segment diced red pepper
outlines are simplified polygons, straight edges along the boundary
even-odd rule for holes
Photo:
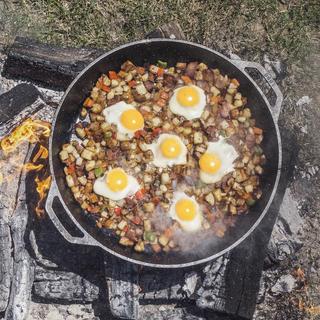
[[[256,135],[260,135],[264,132],[263,131],[261,128],[255,127],[254,126],[253,131]]]
[[[88,108],[91,108],[93,106],[94,102],[89,96],[88,98],[85,99],[87,100],[85,100],[83,105]]]
[[[101,89],[106,92],[110,92],[111,91],[110,87],[102,83],[101,85]]]
[[[141,67],[137,67],[136,69],[138,74],[142,74],[141,75],[145,73],[145,68]]]
[[[116,72],[114,71],[109,71],[109,78],[112,80],[117,80],[118,78],[118,76]]]
[[[162,128],[158,127],[159,128],[154,128],[152,134],[152,135],[156,137],[157,136],[162,132]]]
[[[185,82],[183,83],[188,84],[192,83],[192,81],[190,77],[188,76],[181,76],[181,79]]]
[[[119,207],[115,207],[117,208],[114,208],[114,213],[118,216],[120,216],[122,211],[123,210]]]
[[[131,88],[136,86],[136,81],[134,80],[132,80],[128,82],[129,87],[131,87]]]
[[[137,216],[134,216],[134,218],[132,220],[133,223],[137,225],[139,225],[141,222],[141,218]]]
[[[75,164],[73,163],[71,164],[67,167],[67,170],[70,175],[71,174],[75,172]]]
[[[164,73],[164,69],[159,67],[157,71],[157,75],[160,77],[161,75],[162,77]]]
[[[141,189],[135,193],[135,197],[137,200],[141,200],[143,199],[145,194],[145,190],[143,189]]]
[[[129,228],[129,227],[130,226],[126,225],[123,230],[125,233],[128,232]]]
[[[144,137],[146,135],[146,131],[144,130],[139,130],[134,133],[135,138],[139,139],[140,137]]]
[[[152,202],[156,205],[160,202],[160,198],[156,196],[152,198]]]

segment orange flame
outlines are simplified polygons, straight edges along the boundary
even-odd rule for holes
[[[11,132],[11,134],[1,140],[0,143],[1,149],[7,154],[14,151],[23,141],[27,141],[31,143],[34,143],[39,141],[41,137],[49,137],[51,130],[51,126],[49,122],[39,120],[35,120],[28,118],[20,125]]]
[[[2,149],[6,155],[16,150],[19,145],[26,141],[33,143],[39,142],[41,138],[48,138],[51,131],[51,124],[41,120],[28,118],[22,122],[22,124],[17,127],[7,136],[0,141],[0,149]],[[44,212],[42,205],[43,200],[46,196],[51,184],[51,176],[41,180],[38,175],[35,180],[36,186],[36,190],[39,195],[39,200],[35,209],[37,216],[41,217]],[[48,158],[48,149],[42,145],[40,145],[39,149],[31,161],[19,167],[19,170],[23,169],[27,172],[32,171],[39,171],[44,168],[44,164],[36,162],[39,160]],[[9,162],[13,164],[17,164],[16,157],[20,155],[10,155]],[[3,181],[3,175],[0,173],[0,185]],[[8,178],[10,178],[9,174]]]
[[[48,149],[46,148],[42,145],[41,144],[37,153],[32,160],[33,164],[34,163],[40,159],[47,159],[48,157]]]
[[[43,216],[44,212],[44,209],[40,207],[43,201],[43,200],[46,196],[48,190],[49,190],[51,183],[51,176],[49,176],[43,180],[40,180],[38,176],[37,176],[35,180],[37,186],[36,189],[40,197],[40,198],[37,205],[35,209],[37,216],[39,217]]]
[[[45,166],[42,164],[34,164],[29,162],[29,163],[24,164],[23,166],[23,170],[24,170],[27,172],[35,170],[33,171],[39,171]]]

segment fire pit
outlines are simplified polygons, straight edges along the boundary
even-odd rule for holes
[[[259,288],[259,283],[268,244],[271,233],[293,165],[290,151],[284,148],[284,169],[277,194],[269,210],[259,227],[238,247],[214,261],[197,267],[175,271],[157,270],[137,266],[114,257],[95,247],[74,245],[67,242],[55,228],[44,210],[44,200],[51,181],[49,174],[47,140],[53,115],[64,90],[74,76],[88,63],[101,52],[97,50],[83,50],[54,48],[18,37],[5,59],[3,74],[8,78],[19,76],[30,79],[34,84],[17,84],[15,80],[0,79],[0,85],[6,85],[9,90],[0,97],[0,106],[11,104],[10,108],[1,108],[2,120],[0,130],[1,145],[0,228],[0,318],[31,319],[39,318],[45,304],[50,308],[46,319],[72,319],[83,318],[109,319],[113,318],[142,319],[235,319],[252,319]],[[184,38],[181,30],[175,23],[159,28],[154,34],[158,36]],[[68,305],[57,309],[52,308],[55,304]],[[69,223],[71,235],[78,235]],[[53,70],[55,77],[47,75]],[[56,56],[63,57],[58,63]]]

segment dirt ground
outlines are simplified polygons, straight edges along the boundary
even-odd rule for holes
[[[283,68],[280,85],[285,97],[282,113],[280,119],[280,130],[289,130],[297,139],[299,147],[291,189],[299,205],[298,209],[304,224],[298,240],[304,245],[295,254],[278,265],[265,271],[267,275],[276,278],[280,274],[293,274],[297,279],[298,285],[289,293],[274,297],[266,295],[265,301],[259,304],[255,315],[256,319],[320,319],[320,197],[319,193],[320,179],[319,169],[320,149],[320,29],[320,0],[282,0],[211,1],[191,0],[153,0],[149,1],[115,0],[108,4],[101,0],[41,1],[30,0],[18,1],[0,1],[0,47],[5,48],[19,34],[31,36],[47,42],[73,46],[88,46],[110,48],[129,41],[141,38],[155,27],[168,21],[175,20],[179,22],[188,39],[214,48],[222,52],[233,52],[242,58],[262,63],[268,58],[279,62]]]

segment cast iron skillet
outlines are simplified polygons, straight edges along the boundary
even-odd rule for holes
[[[281,143],[277,121],[282,101],[282,94],[266,70],[259,65],[254,63],[236,60],[231,60],[219,53],[203,46],[185,41],[162,39],[154,39],[129,43],[113,50],[103,55],[93,62],[80,73],[68,88],[60,104],[53,123],[49,146],[50,154],[50,170],[53,178],[46,204],[46,209],[51,219],[61,234],[71,243],[97,246],[114,255],[131,262],[152,267],[165,268],[175,268],[191,266],[205,262],[218,257],[233,248],[240,243],[254,230],[265,215],[275,195],[280,175],[281,159]],[[92,88],[99,76],[109,70],[119,70],[122,63],[128,59],[141,66],[146,62],[154,63],[158,60],[167,61],[170,66],[178,62],[202,61],[212,67],[218,68],[224,73],[239,80],[241,93],[248,98],[248,103],[257,122],[257,126],[264,130],[264,139],[262,145],[267,161],[262,179],[262,197],[250,210],[248,214],[239,217],[234,228],[229,229],[223,239],[211,238],[205,246],[195,249],[192,253],[163,253],[159,254],[143,253],[137,253],[131,248],[124,247],[118,244],[118,239],[108,232],[98,229],[90,216],[85,213],[74,199],[71,191],[66,184],[63,166],[59,158],[59,153],[63,144],[68,142],[79,113],[81,104]],[[258,70],[271,87],[277,98],[272,107],[259,88],[246,72],[245,68],[253,68]],[[70,221],[78,231],[79,237],[76,232],[70,233]],[[68,226],[68,232],[66,226],[66,221]]]

